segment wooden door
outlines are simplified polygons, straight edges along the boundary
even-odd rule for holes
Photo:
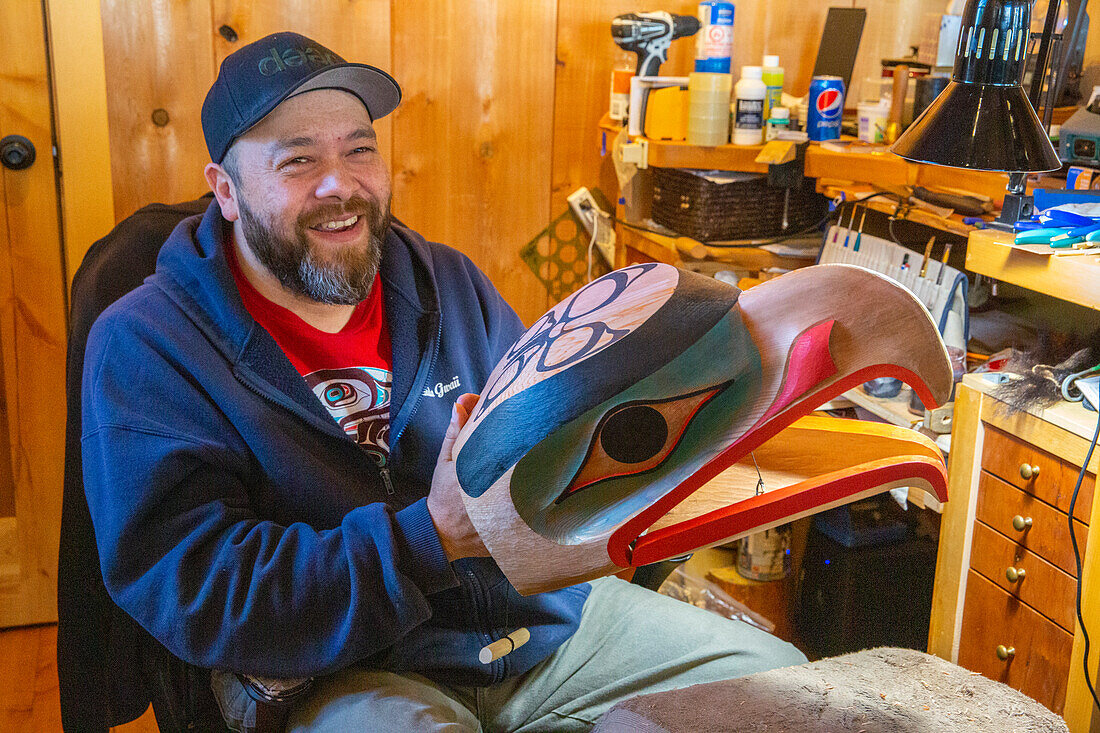
[[[59,211],[58,184],[54,166],[52,117],[43,7],[41,0],[8,0],[0,4],[0,90],[0,138],[18,134],[28,139],[35,152],[35,161],[25,169],[0,168],[0,627],[56,621],[56,574],[63,468],[65,412],[64,376],[66,332],[66,291]]]

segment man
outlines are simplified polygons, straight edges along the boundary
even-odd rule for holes
[[[525,598],[515,592],[490,558],[464,512],[450,449],[476,397],[492,368],[523,329],[516,315],[469,260],[390,219],[390,178],[376,145],[372,123],[398,106],[401,89],[387,73],[350,63],[303,36],[281,32],[244,47],[226,59],[203,107],[203,127],[212,161],[204,171],[216,198],[204,215],[181,223],[161,251],[155,276],[103,313],[89,336],[83,382],[83,460],[86,490],[104,577],[111,598],[179,659],[208,670],[225,719],[235,726],[250,713],[234,673],[319,678],[309,696],[292,711],[291,730],[586,729],[615,701],[635,694],[735,676],[804,660],[798,652],[768,635],[611,578]],[[489,665],[478,662],[478,649],[519,627],[530,630],[530,642]],[[462,388],[434,391],[437,382]]]

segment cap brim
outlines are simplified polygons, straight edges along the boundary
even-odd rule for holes
[[[314,74],[292,89],[279,101],[309,91],[321,89],[340,89],[356,95],[364,104],[373,122],[395,111],[401,100],[401,89],[395,80],[386,72],[366,64],[346,63],[327,67]]]

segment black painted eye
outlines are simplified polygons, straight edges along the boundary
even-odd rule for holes
[[[703,406],[733,383],[733,380],[668,399],[621,404],[611,408],[597,424],[584,461],[566,488],[554,502],[560,502],[579,491],[609,479],[643,473],[663,464],[675,449],[688,426]]]
[[[664,417],[659,411],[648,405],[631,405],[619,410],[608,417],[600,434],[600,442],[608,457],[613,460],[628,464],[640,463],[656,455],[664,446],[668,436],[668,425]]]

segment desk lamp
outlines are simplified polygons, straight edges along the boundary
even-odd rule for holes
[[[1032,84],[1030,101],[1021,85],[1027,58],[1031,0],[968,0],[963,13],[962,25],[950,84],[890,148],[896,155],[911,161],[968,169],[1010,172],[1010,179],[1000,217],[992,226],[1010,230],[1015,222],[1032,215],[1033,198],[1025,194],[1027,173],[1058,170],[1062,165],[1034,110],[1049,54],[1049,36],[1060,0],[1051,0],[1034,74],[1040,83]]]

